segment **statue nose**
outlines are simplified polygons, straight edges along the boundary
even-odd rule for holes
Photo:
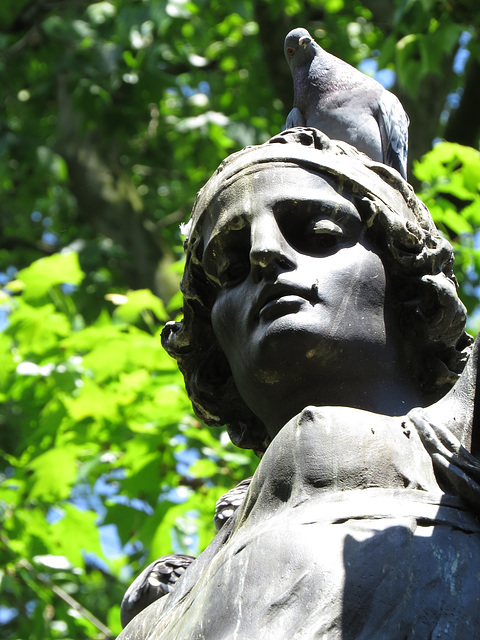
[[[291,269],[294,265],[293,256],[290,255],[292,251],[282,234],[275,220],[271,220],[267,223],[259,224],[252,228],[251,241],[250,260],[252,276],[254,282],[258,282],[263,278],[267,279],[273,277],[277,271]]]

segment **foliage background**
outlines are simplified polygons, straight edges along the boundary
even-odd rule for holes
[[[282,53],[284,36],[293,26],[306,26],[326,49],[393,85],[410,115],[410,176],[443,231],[456,246],[458,279],[474,332],[477,324],[480,208],[479,11],[467,0],[110,0],[95,3],[81,0],[2,0],[0,7],[0,400],[0,637],[24,640],[112,638],[120,631],[119,604],[128,583],[150,560],[171,550],[198,553],[213,536],[212,512],[217,498],[256,468],[252,454],[234,449],[223,434],[205,427],[193,416],[176,367],[160,347],[158,335],[163,322],[179,313],[178,282],[182,268],[180,222],[187,218],[196,192],[225,155],[248,144],[262,142],[281,129],[292,102],[291,80]]]

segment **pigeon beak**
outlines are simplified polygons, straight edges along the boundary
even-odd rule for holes
[[[299,45],[300,45],[305,48],[312,42],[312,38],[309,36],[302,36],[299,40]]]

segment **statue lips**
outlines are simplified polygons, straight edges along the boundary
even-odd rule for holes
[[[312,305],[318,301],[318,296],[314,295],[313,288],[305,288],[292,283],[278,283],[268,284],[263,287],[254,306],[254,317],[264,321],[268,321],[292,312],[298,311],[302,305],[306,302]]]

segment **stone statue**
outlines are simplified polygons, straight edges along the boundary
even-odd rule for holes
[[[224,525],[206,551],[189,566],[170,593],[139,613],[119,636],[120,640],[281,640],[300,639],[395,640],[480,639],[480,469],[474,414],[478,350],[465,330],[465,311],[456,293],[452,248],[438,233],[427,210],[396,171],[361,154],[346,143],[333,142],[314,128],[294,128],[279,134],[263,145],[247,148],[226,159],[199,194],[185,233],[184,320],[165,326],[162,343],[177,360],[196,412],[208,425],[226,425],[233,443],[253,449],[262,457],[242,505]]]

